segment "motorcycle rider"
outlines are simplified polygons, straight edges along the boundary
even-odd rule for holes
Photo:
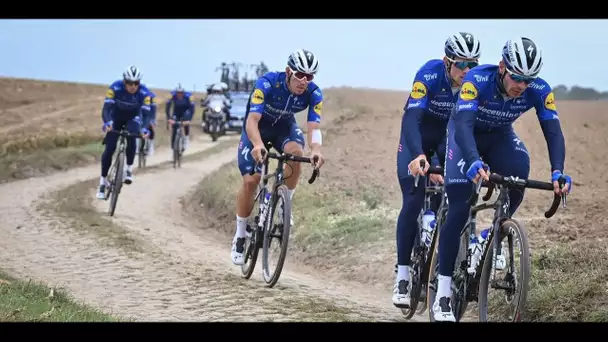
[[[229,110],[231,106],[230,100],[224,95],[222,86],[219,82],[212,87],[210,92],[205,99],[202,104],[203,110],[203,126],[206,133],[207,124],[206,113],[209,109],[206,107],[213,101],[221,101],[223,104],[223,111],[225,114],[225,118],[224,122],[225,124],[230,116]]]

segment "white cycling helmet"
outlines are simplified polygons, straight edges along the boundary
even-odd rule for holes
[[[223,88],[220,83],[213,85],[214,86],[210,89],[213,91],[217,91],[221,92],[223,89]]]
[[[478,59],[481,54],[480,42],[473,34],[465,32],[459,32],[449,36],[446,40],[444,48],[445,53],[447,57],[454,59],[454,58],[469,59]]]
[[[141,80],[142,78],[142,73],[136,66],[132,65],[128,67],[127,67],[123,73],[123,79],[129,81],[133,82],[137,82]]]
[[[293,71],[297,72],[301,72],[306,74],[313,75],[318,71],[319,62],[316,56],[311,52],[307,50],[302,49],[298,49],[291,54],[288,59],[288,65]]]
[[[516,74],[526,77],[533,78],[537,77],[543,65],[542,56],[542,52],[538,47],[531,39],[524,37],[517,37],[517,38],[506,41],[502,51],[502,57],[507,69]]]
[[[185,92],[185,90],[181,85],[181,83],[178,83],[177,87],[175,88],[175,92]]]
[[[228,86],[225,82],[220,82],[219,84],[223,91],[224,90],[228,90],[229,87]]]

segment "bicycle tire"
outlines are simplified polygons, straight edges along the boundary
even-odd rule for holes
[[[262,264],[263,270],[262,274],[267,287],[272,287],[277,283],[283,268],[288,246],[291,224],[290,220],[291,216],[291,203],[286,185],[283,184],[278,186],[272,196],[270,202],[271,206],[267,212],[267,217],[265,223],[263,246]],[[281,235],[281,249],[275,270],[272,274],[270,274],[268,264],[268,257],[273,223],[272,219],[279,199],[283,199],[283,229]]]
[[[521,250],[519,266],[518,272],[521,278],[518,282],[520,290],[515,293],[517,300],[515,313],[511,322],[517,322],[521,321],[521,315],[525,308],[529,286],[531,271],[531,261],[529,243],[527,232],[523,225],[514,219],[508,219],[501,223],[501,232],[509,232],[514,229],[519,239]],[[478,292],[479,302],[479,322],[487,322],[488,288],[490,284],[490,278],[492,270],[493,258],[494,250],[493,246],[495,235],[494,233],[491,238],[487,241],[487,251],[483,261],[483,265]],[[508,236],[504,234],[500,234],[503,238]],[[507,259],[507,268],[510,263]],[[513,257],[509,254],[509,258]]]
[[[438,233],[446,220],[447,214],[447,209],[444,208],[438,212],[435,229],[434,228],[431,240],[431,244],[429,248],[426,253],[425,263],[421,272],[420,278],[422,281],[423,289],[426,285],[426,293],[423,299],[423,305],[418,305],[420,307],[416,313],[421,316],[427,310],[428,290],[429,281],[432,275],[431,270],[432,254],[428,253],[433,253],[437,247],[438,241]]]
[[[172,145],[173,147],[173,167],[176,168],[180,166],[179,159],[180,140],[181,138],[179,132],[177,132]]]
[[[122,186],[124,167],[124,163],[123,152],[119,151],[116,160],[117,165],[116,167],[116,171],[114,179],[114,184],[111,185],[113,189],[111,193],[111,200],[109,213],[110,217],[114,215],[116,207],[119,194],[121,190]]]
[[[242,278],[249,279],[253,273],[256,265],[259,252],[263,239],[263,230],[258,227],[259,219],[262,214],[260,209],[266,194],[266,190],[264,187],[259,193],[258,199],[254,205],[252,212],[257,212],[257,215],[255,216],[253,221],[254,227],[251,227],[248,223],[248,228],[251,229],[251,236],[247,244],[245,252],[245,263],[241,266]],[[257,211],[256,208],[256,203],[257,205]]]
[[[416,312],[420,301],[420,295],[422,290],[421,265],[426,264],[426,255],[428,250],[425,248],[419,249],[420,239],[415,239],[413,251],[411,260],[416,262],[412,264],[410,275],[411,288],[410,297],[410,303],[408,308],[399,308],[407,321],[412,318]],[[420,232],[422,231],[421,223],[418,219],[418,228]],[[417,234],[421,239],[421,233]]]
[[[469,302],[467,300],[467,296],[468,288],[465,287],[462,291],[462,298],[458,297],[452,288],[452,308],[456,321],[459,322],[462,318],[468,307]],[[455,271],[461,268],[462,263],[467,263],[467,255],[469,243],[469,234],[468,236],[469,228],[467,223],[465,230],[460,234],[459,252],[458,252],[454,268]],[[465,266],[465,270],[461,270],[464,274],[465,279],[461,280],[467,285],[471,285],[467,283],[469,275]],[[454,283],[454,279],[453,277],[452,283]]]

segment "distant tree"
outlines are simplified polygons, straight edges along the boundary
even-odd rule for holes
[[[221,70],[221,73],[220,82],[224,82],[228,84],[229,80],[229,74],[230,70],[229,67],[226,62],[222,62],[220,66],[215,69],[216,73],[219,70]]]

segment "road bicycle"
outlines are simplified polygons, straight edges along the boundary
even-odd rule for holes
[[[138,141],[138,147],[137,151],[138,153],[138,167],[143,169],[146,165],[146,158],[149,151],[149,139],[145,139],[141,137],[137,139]]]
[[[183,141],[184,137],[183,132],[183,123],[180,121],[175,121],[173,125],[176,127],[176,132],[172,143],[173,159],[173,167],[176,168],[181,167],[181,162],[183,151]]]
[[[470,302],[477,301],[479,321],[488,321],[488,289],[503,291],[502,300],[514,310],[507,314],[507,320],[513,322],[521,321],[521,317],[525,307],[531,274],[531,256],[527,231],[521,223],[509,216],[509,189],[532,189],[554,191],[553,183],[491,173],[488,182],[479,182],[475,185],[473,194],[469,200],[471,207],[468,220],[461,232],[461,241],[452,281],[452,306],[457,323],[461,320]],[[488,209],[495,210],[491,227],[480,254],[479,262],[472,263],[473,251],[469,249],[470,240],[476,232],[476,217],[479,212]],[[438,248],[434,249],[431,266],[433,273],[428,284],[427,303],[430,321],[434,321],[432,310],[437,288],[438,262]],[[544,214],[545,218],[550,218],[555,214],[561,202],[565,209],[567,194],[555,194],[550,208]],[[485,202],[489,200],[496,186],[498,190],[497,200],[492,203],[477,204],[481,187],[488,187],[488,191],[482,199]],[[505,268],[498,271],[495,255],[503,255],[503,245],[505,241],[506,245]],[[558,182],[561,189],[564,185],[566,180],[561,177]],[[514,253],[514,247],[518,247],[520,252]],[[471,266],[475,270],[471,274],[468,270]],[[518,256],[518,261],[514,260]],[[519,274],[520,279],[516,279]]]
[[[418,227],[412,252],[410,278],[411,282],[410,305],[408,308],[400,308],[406,319],[411,319],[415,313],[422,314],[426,309],[426,292],[431,260],[431,256],[430,252],[434,250],[437,240],[435,232],[439,230],[445,220],[448,208],[445,194],[443,190],[443,185],[438,184],[434,184],[430,181],[430,177],[422,176],[424,179],[425,192],[423,205],[418,218]],[[441,201],[439,206],[435,215],[436,221],[434,229],[430,231],[424,231],[423,220],[423,215],[427,210],[432,208],[431,198],[437,195],[441,196]],[[427,170],[427,174],[438,174],[443,175],[444,172],[442,167],[431,167]],[[414,195],[421,176],[418,175],[414,177],[414,186],[409,194]],[[425,168],[426,162],[421,159],[420,164],[421,169]],[[416,310],[420,304],[420,311]]]
[[[273,287],[279,279],[286,257],[291,226],[291,217],[292,205],[287,186],[284,183],[284,167],[287,161],[292,161],[302,163],[317,163],[317,158],[302,157],[286,153],[279,154],[268,152],[264,158],[261,171],[261,180],[254,201],[254,207],[252,212],[256,213],[247,225],[247,231],[250,235],[245,244],[244,263],[241,267],[242,275],[246,280],[252,275],[260,249],[263,249],[262,264],[262,274],[267,287]],[[281,248],[276,266],[272,272],[269,263],[270,242],[274,237],[278,240]],[[275,172],[267,174],[270,158],[278,160]],[[319,175],[319,169],[314,169],[308,183],[312,184]],[[283,215],[277,221],[273,221],[273,214],[278,207],[283,209],[277,211]],[[269,180],[274,177],[274,182],[271,188],[269,185]],[[267,144],[267,151],[272,145]],[[252,170],[251,175],[256,171]],[[283,203],[279,207],[279,202]]]
[[[109,134],[115,133],[119,135],[117,146],[117,150],[114,161],[111,166],[107,177],[109,184],[106,188],[105,198],[106,200],[110,197],[109,215],[112,216],[114,215],[119,194],[122,188],[125,171],[126,153],[125,151],[128,137],[140,137],[140,134],[131,134],[124,128],[117,132],[115,131],[110,131]]]

